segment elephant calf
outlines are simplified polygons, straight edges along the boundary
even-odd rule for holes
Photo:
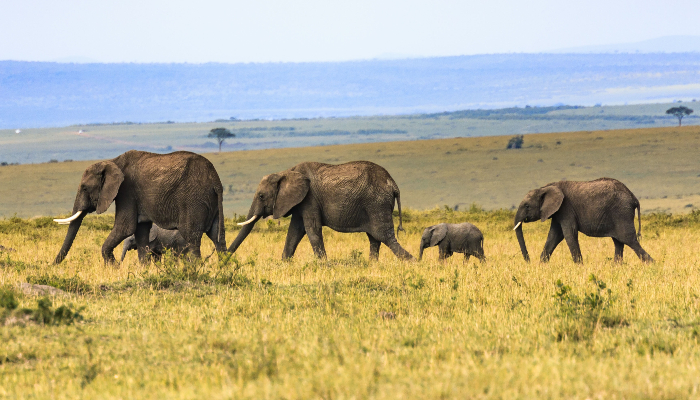
[[[454,252],[465,254],[465,262],[472,254],[484,263],[485,259],[483,248],[483,236],[480,230],[471,223],[465,222],[466,223],[454,224],[443,223],[426,228],[423,232],[420,245],[419,261],[421,259],[425,248],[438,245],[439,251],[439,259],[443,260],[453,255]]]
[[[187,253],[188,249],[187,242],[178,230],[167,230],[153,224],[149,234],[149,240],[147,248],[148,252],[154,256],[158,262],[161,258],[163,253],[169,249],[179,256]],[[133,234],[124,240],[121,261],[123,262],[128,251],[137,249],[135,236]]]

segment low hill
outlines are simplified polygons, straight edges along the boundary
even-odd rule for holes
[[[417,209],[423,209],[446,205],[452,208],[463,208],[475,203],[487,209],[511,208],[517,205],[528,190],[559,180],[589,180],[605,176],[622,180],[640,199],[643,211],[687,212],[700,207],[700,126],[658,128],[538,134],[525,135],[522,150],[505,150],[509,137],[499,136],[405,141],[215,153],[205,154],[217,168],[225,189],[224,207],[227,216],[246,213],[259,180],[263,175],[287,169],[299,162],[310,160],[331,163],[339,163],[355,160],[369,160],[385,166],[400,186],[403,205]],[[0,167],[0,216],[64,215],[70,211],[81,175],[91,160]]]

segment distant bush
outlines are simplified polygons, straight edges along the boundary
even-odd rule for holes
[[[510,139],[507,145],[507,149],[521,149],[524,141],[524,135],[516,135]]]

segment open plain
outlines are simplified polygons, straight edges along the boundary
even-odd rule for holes
[[[386,166],[401,189],[405,231],[399,235],[400,244],[417,256],[421,229],[439,222],[472,222],[484,232],[485,264],[456,255],[442,263],[437,260],[437,248],[428,249],[422,262],[401,262],[383,246],[378,261],[369,261],[367,236],[324,231],[328,260],[316,260],[305,238],[291,261],[279,260],[289,219],[260,221],[231,261],[224,263],[215,254],[201,263],[186,263],[167,257],[163,263],[140,266],[133,253],[118,267],[103,266],[99,250],[112,225],[113,215],[87,216],[67,259],[59,266],[48,265],[60,247],[66,228],[54,224],[50,217],[69,213],[82,170],[91,162],[52,163],[1,167],[0,175],[0,244],[15,251],[0,251],[0,316],[0,398],[537,398],[700,398],[700,212],[695,210],[700,203],[700,127],[684,127],[526,135],[523,150],[504,150],[508,137],[465,138],[207,154],[219,172],[225,187],[228,244],[236,233],[235,218],[245,213],[260,176],[309,160],[337,163],[361,158]],[[643,211],[641,244],[657,261],[643,265],[627,247],[623,264],[613,263],[613,240],[581,237],[584,265],[574,264],[563,242],[547,264],[523,261],[512,227],[512,210],[528,190],[559,179],[586,180],[603,176],[619,178],[639,197]],[[536,222],[524,225],[525,238],[533,257],[541,251],[549,224]],[[20,290],[18,283],[50,284],[68,292],[51,298],[52,305]],[[64,304],[64,312],[37,324],[42,309],[53,312]],[[214,247],[204,238],[203,254],[209,255]],[[16,318],[22,308],[30,318]]]

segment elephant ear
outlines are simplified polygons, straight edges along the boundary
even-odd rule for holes
[[[309,179],[300,173],[292,171],[287,171],[282,173],[278,185],[278,190],[273,211],[273,218],[277,219],[286,215],[293,207],[301,202],[307,195],[310,185]]]
[[[155,224],[153,224],[153,225],[149,232],[149,243],[153,242],[158,238],[159,230],[157,229]]]
[[[435,246],[442,241],[445,237],[447,233],[447,226],[444,224],[440,224],[435,227],[432,231],[431,241],[430,242],[430,247]]]
[[[110,161],[100,162],[103,178],[103,184],[101,189],[97,206],[96,213],[100,214],[106,211],[114,200],[118,192],[120,186],[124,179],[124,176],[120,168],[114,163]]]
[[[556,186],[547,186],[541,189],[543,190],[540,210],[541,220],[543,222],[550,218],[556,211],[558,211],[564,199],[564,195],[562,191]]]

